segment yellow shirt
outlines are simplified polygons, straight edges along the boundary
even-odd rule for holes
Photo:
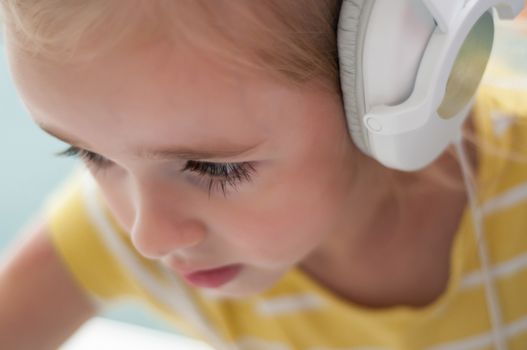
[[[287,350],[480,350],[492,348],[491,327],[470,209],[466,208],[454,242],[451,258],[451,273],[446,292],[432,304],[422,308],[400,307],[369,309],[343,300],[299,270],[293,268],[271,289],[259,295],[241,300],[224,300],[190,287],[156,263],[142,258],[133,248],[126,234],[121,232],[103,205],[92,180],[82,175],[74,179],[53,199],[49,214],[53,240],[60,255],[80,285],[98,300],[108,301],[123,297],[139,298],[155,308],[184,333],[205,340],[218,349]],[[480,195],[485,237],[489,250],[492,274],[497,288],[504,327],[503,331],[511,350],[527,349],[527,164],[501,157],[491,150],[514,151],[527,158],[527,94],[521,90],[484,86],[479,91],[474,107],[477,132],[487,141],[490,149],[484,148],[480,154],[480,181],[495,179]]]

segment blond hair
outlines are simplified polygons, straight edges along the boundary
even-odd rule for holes
[[[235,2],[227,0],[128,0],[125,7],[120,1],[96,0],[23,0],[0,0],[4,21],[16,36],[16,43],[23,49],[33,55],[53,60],[62,60],[83,55],[88,59],[117,45],[138,44],[162,36],[166,39],[183,41],[194,46],[209,49],[212,54],[228,58],[234,63],[267,70],[271,74],[299,83],[321,76],[335,88],[338,80],[338,68],[335,31],[340,0],[278,0],[258,1],[244,0]],[[94,44],[89,50],[83,50],[79,45],[86,42]]]

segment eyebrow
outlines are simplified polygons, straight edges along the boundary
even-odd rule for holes
[[[197,160],[227,158],[242,155],[252,150],[261,144],[261,142],[254,145],[241,145],[231,144],[220,146],[209,146],[196,149],[185,147],[176,147],[172,148],[148,150],[146,149],[140,149],[135,153],[140,157],[155,160],[169,160],[174,159],[193,160]],[[39,124],[40,128],[47,133],[56,138],[75,147],[89,150],[89,147],[87,147],[81,142],[72,137],[64,135],[45,125]]]

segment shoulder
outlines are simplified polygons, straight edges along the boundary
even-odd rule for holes
[[[474,139],[482,162],[481,179],[483,184],[491,182],[496,186],[488,195],[494,195],[513,187],[521,185],[527,181],[527,76],[520,72],[516,72],[504,66],[494,64],[489,67],[489,73],[479,89],[474,101],[472,115],[477,131]]]

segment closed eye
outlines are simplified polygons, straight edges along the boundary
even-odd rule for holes
[[[206,186],[210,195],[213,190],[220,190],[226,196],[229,187],[236,190],[238,185],[244,182],[250,182],[256,171],[252,162],[222,163],[204,162],[189,160],[181,171],[189,171],[198,174],[201,178],[208,182]],[[87,164],[92,166],[97,170],[107,169],[115,163],[96,153],[73,146],[71,146],[65,150],[57,153],[58,156],[75,157],[81,159]]]
[[[100,169],[102,169],[113,165],[113,162],[96,153],[79,148],[74,146],[70,146],[70,147],[63,151],[57,153],[56,155],[58,156],[75,157],[79,158],[87,163],[89,163]]]

